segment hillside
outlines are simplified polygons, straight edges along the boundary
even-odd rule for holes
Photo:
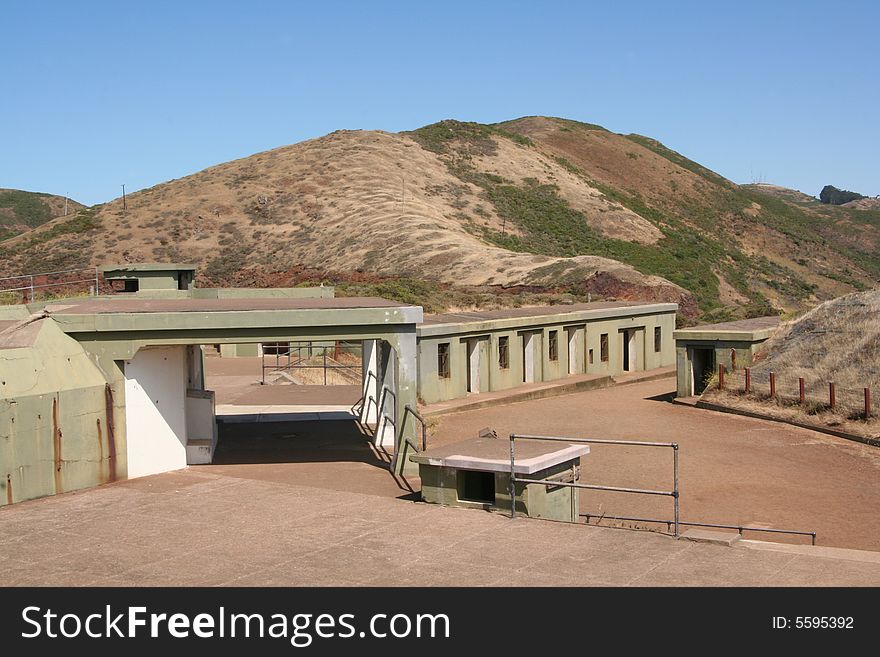
[[[751,378],[756,395],[742,395],[743,382],[741,372],[728,375],[727,392],[709,390],[704,397],[732,406],[808,423],[837,427],[850,432],[875,438],[880,437],[880,415],[875,411],[866,423],[864,416],[864,388],[870,388],[876,400],[880,390],[880,290],[856,293],[829,301],[782,325],[757,353],[751,368]],[[775,374],[779,400],[766,400],[770,371]],[[798,404],[798,378],[804,378],[806,404]],[[836,409],[829,409],[829,381],[835,384]]]
[[[721,319],[797,309],[880,281],[880,222],[876,213],[790,201],[747,186],[740,187],[644,136],[615,134],[596,126],[560,119],[529,117],[492,126],[446,121],[406,133],[343,131],[233,161],[129,195],[126,213],[120,200],[91,208],[0,243],[0,265],[7,274],[119,262],[181,260],[199,263],[203,281],[252,285],[286,285],[318,280],[342,283],[342,292],[376,292],[408,300],[428,300],[431,307],[484,303],[506,292],[552,295],[558,298],[641,298],[680,302],[686,316]]]
[[[823,303],[799,317],[783,325],[761,350],[754,368],[755,372],[773,371],[790,378],[802,377],[811,381],[834,381],[839,387],[859,391],[866,386],[880,390],[880,304],[880,290],[852,294]]]
[[[65,198],[51,194],[9,189],[0,189],[0,239],[4,239],[27,231],[43,224],[56,217],[63,216],[65,211]],[[76,211],[85,207],[80,203],[67,199],[67,208],[68,216],[74,215]]]

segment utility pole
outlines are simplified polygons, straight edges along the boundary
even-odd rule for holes
[[[126,197],[125,192],[125,184],[122,184],[122,188],[123,208],[123,213],[126,211],[127,207]]]

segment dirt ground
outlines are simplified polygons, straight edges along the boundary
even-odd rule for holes
[[[680,446],[681,516],[684,520],[816,531],[819,545],[880,550],[880,449],[787,425],[670,404],[675,381],[667,379],[447,415],[438,418],[428,445],[443,444],[475,436],[482,427],[493,427],[502,439],[512,432],[614,439],[679,442]],[[672,484],[672,455],[669,449],[599,445],[582,462],[581,482],[644,488],[670,488]],[[672,499],[589,491],[582,491],[581,513],[657,518],[672,518]],[[810,539],[747,532],[747,538],[804,543]]]

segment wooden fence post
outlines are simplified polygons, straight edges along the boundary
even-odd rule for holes
[[[836,388],[834,382],[829,382],[829,405],[831,409],[835,409],[836,405]]]
[[[770,397],[775,399],[776,395],[776,377],[774,372],[769,372],[770,388]]]
[[[799,402],[802,406],[805,401],[805,381],[803,377],[799,377],[798,381],[799,385]]]
[[[751,390],[751,377],[750,368],[746,367],[745,370],[745,392],[750,394]]]

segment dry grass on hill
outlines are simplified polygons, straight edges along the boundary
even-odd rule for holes
[[[762,348],[751,368],[753,395],[743,395],[743,370],[727,377],[725,391],[710,390],[705,396],[708,400],[744,410],[759,412],[794,421],[823,425],[870,437],[880,437],[880,331],[880,289],[849,295],[823,303],[800,317],[784,324]],[[872,396],[872,416],[864,419],[864,388],[870,388]],[[768,399],[768,381],[770,372],[775,374],[778,400]],[[836,409],[829,408],[829,382],[835,382]],[[798,399],[798,378],[803,378],[805,385],[805,403],[801,405]]]

